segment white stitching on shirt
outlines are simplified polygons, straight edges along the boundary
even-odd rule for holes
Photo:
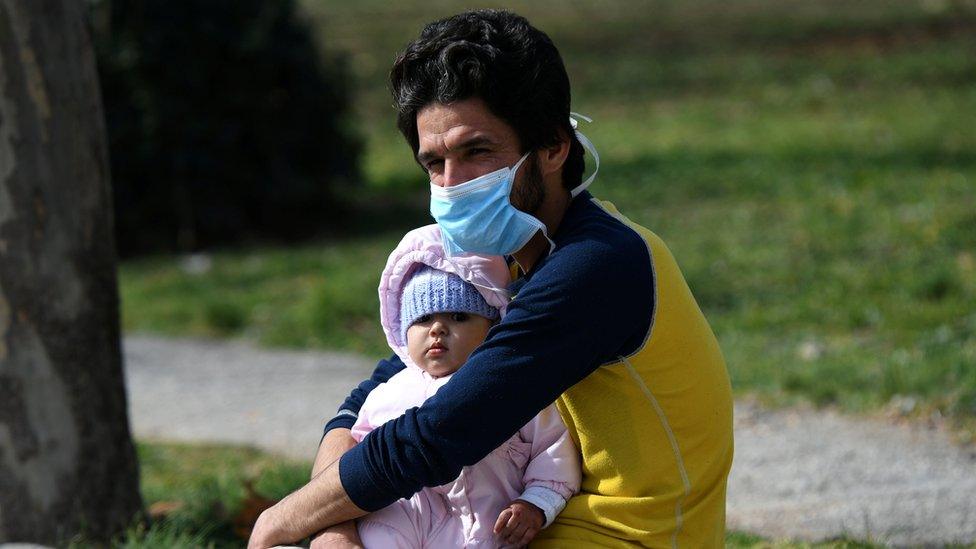
[[[651,403],[665,430],[673,451],[684,488],[683,494],[678,500],[675,507],[676,521],[676,527],[672,537],[671,547],[677,548],[677,537],[683,525],[682,508],[684,501],[690,493],[691,486],[679,447],[675,436],[668,422],[666,415],[657,400],[629,361],[622,357],[622,361],[628,372],[634,379]]]

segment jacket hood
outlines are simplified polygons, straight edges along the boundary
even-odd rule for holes
[[[468,254],[447,258],[443,248],[441,231],[435,223],[409,231],[390,255],[382,274],[378,290],[380,303],[380,314],[381,322],[388,344],[407,366],[415,366],[408,355],[406,343],[398,341],[401,332],[400,317],[400,298],[403,286],[415,270],[424,265],[457,275],[463,280],[474,285],[489,305],[499,308],[502,317],[511,298],[507,288],[511,280],[509,268],[504,258],[500,256],[483,256]]]

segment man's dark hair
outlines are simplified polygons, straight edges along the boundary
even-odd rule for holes
[[[474,97],[482,99],[492,113],[510,125],[519,137],[522,153],[558,144],[561,131],[570,138],[570,151],[563,168],[563,184],[569,190],[579,185],[584,168],[583,150],[569,121],[570,103],[569,79],[559,52],[547,35],[534,27],[523,17],[507,11],[477,9],[427,24],[417,39],[408,45],[395,61],[389,78],[398,115],[398,127],[417,155],[419,147],[416,116],[419,111],[433,102],[448,104]]]

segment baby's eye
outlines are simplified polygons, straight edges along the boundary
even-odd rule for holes
[[[416,324],[429,323],[432,319],[432,315],[428,314],[424,314],[417,318],[414,322]]]
[[[463,322],[467,321],[470,317],[469,313],[460,312],[452,313],[452,320],[456,322]]]

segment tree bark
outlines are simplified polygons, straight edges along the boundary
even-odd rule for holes
[[[89,541],[105,540],[128,527],[142,508],[138,482],[138,468],[129,428],[120,351],[118,301],[107,153],[102,108],[86,12],[88,3],[69,0],[0,0],[0,542],[29,542],[57,544],[79,534]]]

